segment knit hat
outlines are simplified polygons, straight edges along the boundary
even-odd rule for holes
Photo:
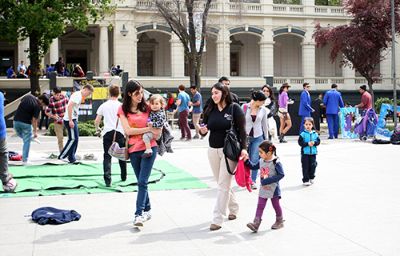
[[[361,85],[359,88],[365,91],[367,91],[366,85]]]

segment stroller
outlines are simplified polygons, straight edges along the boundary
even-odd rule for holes
[[[375,112],[372,108],[366,111],[364,115],[358,118],[355,125],[354,132],[359,135],[360,140],[365,141],[370,137],[375,138],[377,130],[378,117]]]

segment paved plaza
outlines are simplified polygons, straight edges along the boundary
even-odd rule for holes
[[[297,137],[288,137],[288,144],[277,144],[277,152],[282,162],[286,176],[281,182],[283,215],[286,221],[283,229],[274,231],[270,229],[275,217],[271,205],[268,201],[259,233],[251,233],[246,224],[254,218],[258,192],[250,193],[241,188],[235,187],[240,209],[237,220],[225,222],[220,230],[211,232],[209,227],[216,198],[216,187],[207,159],[207,139],[188,142],[173,141],[175,153],[159,157],[188,172],[208,185],[208,189],[150,191],[153,218],[140,229],[134,228],[132,224],[136,193],[115,193],[13,198],[0,198],[0,255],[4,256],[105,255],[211,255],[255,255],[279,255],[292,256],[307,255],[326,256],[330,255],[347,256],[400,255],[400,169],[399,165],[400,147],[392,145],[375,145],[355,140],[327,140],[324,134],[319,150],[316,183],[309,187],[303,187],[301,180],[300,148],[297,144]],[[35,209],[44,206],[76,210],[83,216],[79,221],[57,226],[46,225],[42,226],[31,222],[29,214]],[[40,136],[41,144],[33,143],[31,148],[32,162],[46,154],[57,151],[56,138]],[[93,153],[101,160],[102,148],[101,139],[93,137],[82,137],[78,149],[78,154]],[[8,143],[9,150],[21,151],[22,141],[18,138],[9,136]],[[74,168],[70,164],[59,168]],[[174,130],[175,136],[179,138],[178,130]],[[134,175],[131,167],[128,175]]]

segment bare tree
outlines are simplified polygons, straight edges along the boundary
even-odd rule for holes
[[[169,1],[159,0],[155,0],[155,4],[160,14],[170,27],[174,34],[176,34],[179,39],[183,44],[185,56],[188,62],[190,81],[190,86],[194,85],[200,88],[200,78],[202,63],[202,55],[204,50],[207,27],[207,23],[208,15],[212,0],[173,0]],[[202,18],[201,21],[201,31],[200,35],[196,35],[196,26],[194,22],[194,17],[195,13],[200,13]],[[200,36],[200,46],[196,49],[196,36]]]

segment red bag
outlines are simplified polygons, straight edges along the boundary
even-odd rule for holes
[[[246,187],[249,192],[251,192],[252,191],[251,186],[252,182],[250,174],[250,169],[245,163],[242,159],[239,159],[236,169],[235,176],[236,183],[241,187]]]

